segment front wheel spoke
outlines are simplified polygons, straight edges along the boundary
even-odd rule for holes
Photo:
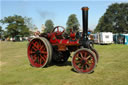
[[[92,61],[91,60],[87,60],[87,64],[92,64]]]
[[[80,54],[83,59],[83,54],[81,52]]]
[[[80,63],[80,61],[79,60],[75,60],[75,63]]]
[[[87,70],[88,69],[88,65],[86,63],[85,65],[85,69]]]
[[[81,63],[81,69],[85,68],[84,67],[83,63],[82,65]]]
[[[83,66],[85,65],[81,64],[80,67],[80,69],[83,69]]]
[[[80,69],[81,67],[81,63],[78,63],[77,67],[78,66]]]
[[[86,70],[86,66],[84,64],[83,69]]]
[[[88,54],[86,51],[84,54],[84,56],[85,58]]]
[[[92,65],[90,64],[86,64],[88,68]]]
[[[93,64],[94,62],[94,60],[92,58],[90,61],[89,59],[89,64]]]
[[[87,70],[88,68],[87,69],[86,64],[83,65],[83,70]]]
[[[79,55],[78,53],[76,56],[76,57],[80,59],[82,59]]]
[[[91,59],[91,56],[87,56],[86,59],[87,61],[90,57]]]

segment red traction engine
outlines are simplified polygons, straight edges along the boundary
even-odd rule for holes
[[[28,58],[30,62],[31,65],[35,67],[43,67],[47,66],[52,62],[54,62],[58,64],[62,64],[66,62],[67,61],[69,57],[71,52],[74,52],[74,54],[72,58],[72,65],[75,71],[79,73],[89,73],[93,71],[96,66],[98,62],[99,57],[97,51],[92,47],[92,43],[88,40],[88,7],[84,7],[82,8],[83,24],[83,34],[82,32],[81,36],[79,32],[76,33],[72,31],[70,31],[70,35],[67,35],[65,32],[65,31],[64,27],[60,26],[56,26],[52,31],[53,32],[47,33],[43,33],[39,35],[39,37],[34,38],[29,42],[28,49]]]

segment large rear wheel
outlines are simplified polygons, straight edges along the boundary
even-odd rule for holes
[[[92,51],[88,49],[84,48],[77,50],[74,54],[73,58],[72,59],[72,65],[75,71],[79,73],[91,73],[94,69],[96,65],[97,61],[96,57]]]
[[[45,38],[42,37],[45,41],[49,49],[49,53],[48,51],[50,57],[49,58],[47,64],[48,66],[52,61],[52,55],[53,53],[52,46],[49,41]]]
[[[48,65],[51,60],[51,56],[52,58],[51,54],[52,55],[50,46],[48,46],[48,42],[49,43],[46,39],[42,37],[37,37],[39,38],[35,38],[31,40],[28,46],[28,58],[32,66],[37,67],[43,67],[47,65]]]

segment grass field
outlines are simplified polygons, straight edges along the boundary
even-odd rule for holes
[[[128,46],[124,45],[96,45],[95,47],[98,52],[99,52],[100,58],[98,65],[95,69],[94,73],[90,74],[82,74],[72,71],[72,67],[70,62],[71,60],[71,58],[69,59],[67,63],[62,66],[59,66],[55,65],[45,68],[35,68],[30,66],[29,63],[27,56],[27,42],[0,42],[0,85],[128,85]]]

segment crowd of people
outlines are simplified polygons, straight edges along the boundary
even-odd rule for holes
[[[34,33],[27,37],[23,37],[19,35],[15,36],[16,37],[11,37],[3,38],[1,39],[0,37],[0,41],[13,41],[11,42],[20,41],[28,41],[35,37],[39,37],[40,33],[40,31],[36,31],[38,32],[34,32]]]

